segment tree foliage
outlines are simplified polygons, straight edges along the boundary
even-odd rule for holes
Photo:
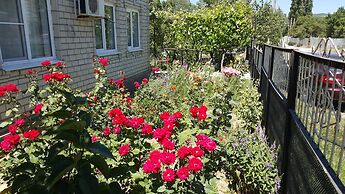
[[[255,20],[255,38],[258,43],[264,43],[269,42],[273,44],[277,44],[283,35],[285,29],[286,23],[286,18],[282,11],[280,9],[276,10],[275,11],[270,3],[264,3],[261,5],[254,5],[254,8],[257,10]]]
[[[294,24],[300,16],[303,16],[312,15],[313,1],[311,0],[292,0],[290,9],[289,18],[290,25]]]
[[[289,35],[293,37],[299,38],[318,37],[322,37],[326,36],[326,30],[327,26],[325,17],[307,16],[302,16],[297,19],[297,20],[295,24],[289,29]]]
[[[340,7],[334,14],[332,14],[327,17],[327,36],[337,38],[345,38],[345,9],[344,7]]]
[[[252,30],[251,20],[252,12],[248,3],[238,1],[240,2],[229,4],[226,3],[217,5],[213,7],[197,10],[192,12],[180,11],[176,12],[162,11],[156,12],[155,15],[161,20],[162,20],[160,28],[164,33],[163,41],[165,47],[185,48],[209,51],[210,53],[220,49],[231,50],[236,48],[243,47],[249,43]]]

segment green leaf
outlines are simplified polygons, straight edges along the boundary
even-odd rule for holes
[[[109,169],[107,164],[103,157],[102,157],[98,155],[94,155],[89,158],[90,163],[92,164],[99,169],[106,178],[109,178],[110,177],[109,173]]]
[[[80,133],[77,131],[58,131],[55,137],[53,138],[57,139],[64,140],[72,142],[77,145],[80,144],[80,138],[79,140]]]
[[[90,175],[84,175],[79,177],[78,185],[83,194],[95,194],[99,193],[99,184],[97,179],[94,175],[88,174]]]
[[[5,121],[0,124],[0,128],[4,128],[12,123],[8,121]]]
[[[134,166],[136,164],[132,161],[128,163],[128,166]]]
[[[68,143],[66,142],[60,142],[62,141],[58,142],[52,146],[49,150],[48,157],[47,156],[47,161],[48,163],[52,161],[60,152],[68,147]],[[65,135],[72,135],[69,133],[67,134]],[[62,138],[65,140],[66,140],[66,138]],[[61,135],[60,137],[62,137]]]
[[[47,182],[47,187],[49,191],[64,175],[65,175],[74,168],[76,164],[72,158],[69,158],[64,156],[58,155],[51,163],[52,168],[52,172],[50,176],[48,177]]]
[[[63,124],[59,126],[57,130],[81,130],[85,129],[86,125],[86,122],[84,121],[77,121],[69,120],[63,123]]]
[[[102,144],[98,142],[91,143],[91,142],[87,144],[87,147],[92,153],[99,154],[107,158],[115,159],[114,157],[108,148]]]
[[[164,185],[160,186],[157,190],[157,192],[162,193],[166,191],[166,187]]]
[[[27,189],[24,191],[19,192],[19,194],[49,194],[48,190],[42,185],[34,184],[36,185],[31,186]]]
[[[11,187],[11,193],[15,193],[19,191],[20,188],[25,186],[26,185],[31,181],[31,177],[25,174],[21,174],[21,175],[15,177]]]
[[[53,117],[64,119],[65,118],[71,118],[72,116],[72,112],[68,111],[64,109],[61,110],[59,110],[52,113],[48,115],[50,116],[54,116]]]
[[[17,174],[21,173],[25,173],[30,175],[31,173],[31,175],[34,174],[34,173],[36,169],[35,165],[34,164],[29,162],[24,162],[26,163],[21,164],[18,166],[12,169],[12,173]]]

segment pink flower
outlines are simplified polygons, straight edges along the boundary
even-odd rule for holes
[[[214,141],[210,138],[204,134],[199,134],[196,136],[197,140],[197,144],[208,151],[212,151],[216,149],[217,145],[215,141]]]
[[[108,66],[108,59],[106,58],[99,58],[99,62],[101,63],[103,67]]]
[[[128,126],[135,128],[135,129],[140,127],[144,122],[144,119],[141,117],[133,117],[135,118],[128,119]]]
[[[34,109],[34,113],[37,115],[39,115],[43,106],[44,105],[40,103],[36,105]]]
[[[100,139],[95,135],[94,134],[91,138],[92,143],[94,143],[98,141]]]
[[[17,134],[8,134],[10,135],[6,135],[3,140],[0,144],[0,148],[6,152],[10,152],[14,147],[15,146],[19,143],[20,139],[20,136]]]
[[[224,67],[222,71],[225,75],[230,76],[240,76],[241,74],[241,72],[237,70],[230,67]]]
[[[162,177],[163,181],[168,182],[173,182],[175,179],[175,175],[176,177],[174,170],[173,170],[169,168],[168,168],[162,173]]]
[[[180,180],[184,180],[188,178],[189,176],[189,171],[187,167],[183,166],[184,167],[180,167],[177,172],[177,176],[178,176]]]
[[[122,129],[118,126],[115,126],[113,129],[114,134],[119,134],[121,130]]]
[[[40,136],[40,132],[38,130],[34,129],[31,130],[27,131],[26,130],[23,134],[23,137],[27,138],[31,140],[34,140]]]
[[[163,139],[164,138],[169,138],[171,136],[171,132],[170,131],[165,129],[157,128],[157,129],[153,131],[153,137],[159,140]]]
[[[177,150],[177,154],[180,159],[183,159],[190,155],[190,150],[187,146],[183,146],[181,147]]]
[[[107,136],[106,137],[110,135],[111,133],[111,129],[108,127],[106,127],[105,129],[104,127],[103,136]]]
[[[125,87],[124,82],[124,80],[122,79],[118,79],[117,81],[116,79],[116,84],[118,88],[124,88]]]
[[[130,145],[129,144],[125,144],[123,145],[118,149],[118,153],[121,155],[119,156],[123,156],[122,157],[127,155],[129,153],[130,149]]]
[[[163,164],[170,165],[174,163],[176,159],[176,157],[174,153],[166,152],[168,151],[163,151],[160,155],[160,160]]]
[[[188,162],[188,169],[195,172],[196,173],[202,169],[203,168],[203,164],[201,160],[197,158],[191,158]]]

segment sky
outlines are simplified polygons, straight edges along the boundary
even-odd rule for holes
[[[339,7],[344,6],[345,8],[345,0],[313,0],[313,4],[314,4],[313,8],[313,12],[314,14],[319,13],[332,13],[336,11]],[[290,8],[291,2],[291,0],[277,0],[277,5],[282,9],[284,13],[288,13]],[[197,4],[195,3],[199,0],[191,0],[192,3]],[[270,0],[272,1],[274,0]]]

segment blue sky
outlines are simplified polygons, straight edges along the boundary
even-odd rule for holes
[[[313,9],[313,13],[332,13],[336,11],[339,7],[344,6],[345,8],[345,0],[314,0],[313,2],[314,4]],[[291,0],[277,0],[277,5],[285,12],[283,13],[288,13],[290,8],[291,2]],[[195,4],[198,0],[191,0],[191,2]],[[274,0],[270,0],[272,1]]]

